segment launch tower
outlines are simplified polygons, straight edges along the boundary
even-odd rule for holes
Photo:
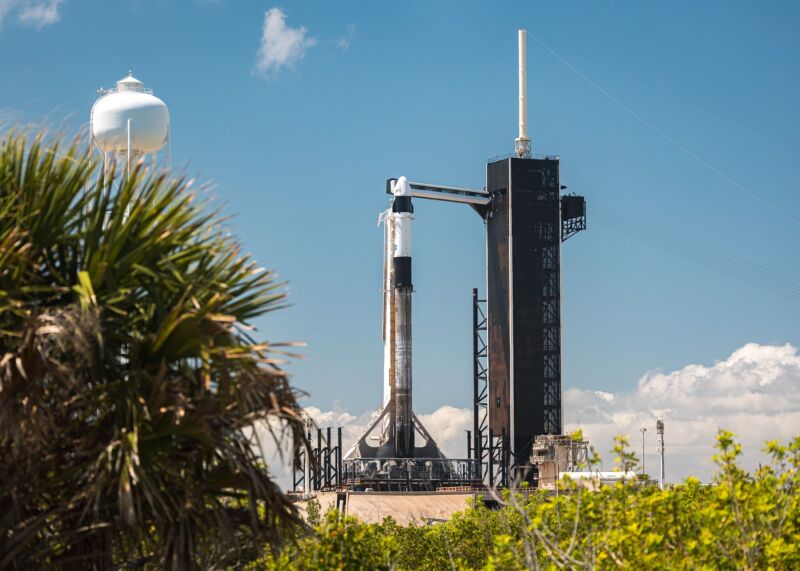
[[[501,446],[507,449],[506,469],[515,467],[514,477],[526,479],[529,473],[532,445],[538,435],[558,435],[562,433],[561,370],[561,243],[586,227],[585,199],[580,196],[560,194],[567,188],[560,183],[560,160],[558,156],[533,157],[527,130],[527,101],[526,30],[519,30],[519,134],[514,155],[493,160],[487,165],[486,190],[491,198],[484,215],[487,233],[487,398],[484,402],[489,430],[502,438]],[[488,438],[476,433],[477,455]]]

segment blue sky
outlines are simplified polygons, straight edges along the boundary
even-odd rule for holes
[[[749,270],[732,261],[723,273],[676,255],[642,241],[615,217],[596,217],[607,207],[798,280],[800,128],[797,25],[800,7],[796,2],[462,2],[303,2],[136,0],[98,1],[0,0],[0,109],[21,122],[63,121],[75,129],[86,122],[98,87],[109,87],[130,69],[170,106],[173,162],[213,183],[246,250],[289,282],[292,307],[258,321],[259,330],[269,340],[307,340],[306,359],[290,365],[297,385],[311,393],[310,403],[322,409],[338,408],[358,414],[376,408],[381,396],[380,288],[382,235],[375,218],[386,205],[384,179],[403,174],[420,181],[483,187],[486,159],[512,151],[516,128],[516,28],[526,27],[562,58],[529,39],[529,121],[535,152],[561,155],[562,183],[589,200],[589,230],[567,241],[564,251],[564,387],[614,392],[631,390],[645,372],[720,361],[746,343],[800,346],[800,302],[733,277]],[[467,408],[471,398],[471,287],[484,285],[484,226],[469,207],[419,202],[415,221],[415,403],[421,413],[447,404]],[[269,58],[259,60],[266,12],[279,6],[290,45],[271,44]]]

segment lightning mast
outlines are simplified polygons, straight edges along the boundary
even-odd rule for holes
[[[530,158],[531,154],[531,142],[528,137],[527,128],[527,66],[526,43],[527,31],[519,28],[518,32],[519,54],[518,58],[519,90],[518,100],[519,112],[519,135],[515,142],[516,155],[520,158]]]

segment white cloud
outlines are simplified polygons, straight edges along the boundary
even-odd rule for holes
[[[11,13],[15,13],[18,21],[24,25],[32,26],[38,29],[57,23],[61,20],[60,8],[64,0],[0,0],[0,24],[2,24],[6,17]]]
[[[632,391],[614,393],[597,390],[567,389],[564,394],[565,428],[568,433],[580,427],[604,460],[606,469],[612,467],[613,459],[609,452],[615,434],[627,435],[637,456],[641,454],[641,427],[647,427],[646,468],[651,475],[657,475],[655,420],[663,417],[665,424],[666,472],[668,481],[677,482],[690,475],[709,481],[715,468],[710,459],[717,431],[722,428],[733,431],[744,446],[743,464],[751,469],[764,459],[761,449],[766,440],[775,439],[786,441],[800,433],[800,357],[796,348],[790,345],[774,346],[747,344],[734,352],[727,358],[710,366],[690,365],[669,373],[651,372],[644,375]],[[465,457],[466,431],[472,428],[472,411],[445,405],[429,414],[421,414],[420,419],[445,454],[451,457]],[[324,411],[310,406],[307,411],[320,427],[343,426],[343,448],[348,448],[361,434],[373,416],[373,410],[357,416],[343,410]],[[267,454],[274,472],[283,486],[288,487],[291,481],[289,466],[280,465],[272,447]]]
[[[61,17],[59,11],[60,6],[63,0],[49,0],[42,2],[29,2],[20,10],[19,17],[20,22],[39,28],[59,22]]]
[[[17,3],[17,0],[0,0],[0,23],[1,25],[6,16]]]
[[[304,57],[307,50],[317,44],[317,40],[312,37],[307,37],[307,31],[305,27],[290,28],[286,23],[286,15],[282,9],[277,7],[269,10],[265,13],[260,47],[258,51],[255,72],[266,77],[272,77],[283,68],[293,68]]]
[[[646,428],[646,468],[651,475],[658,475],[655,420],[663,417],[665,424],[666,473],[668,481],[680,481],[691,474],[708,481],[716,469],[710,459],[717,431],[721,428],[733,431],[744,447],[743,463],[751,469],[766,458],[760,451],[766,440],[776,439],[785,441],[800,433],[800,357],[793,345],[767,346],[750,343],[738,349],[727,358],[710,366],[690,365],[669,373],[651,372],[642,377],[633,391],[616,393],[575,389],[568,389],[563,397],[567,432],[581,427],[594,446],[606,459],[606,465],[610,467],[610,456],[606,453],[615,434],[628,435],[633,449],[641,456],[641,426]]]
[[[429,414],[420,414],[419,418],[422,424],[428,431],[434,439],[443,453],[450,458],[466,458],[466,430],[472,430],[473,416],[470,409],[461,409],[446,405]]]
[[[335,40],[334,43],[341,51],[347,51],[354,40],[356,35],[356,23],[351,23],[348,27],[345,35],[342,37]]]

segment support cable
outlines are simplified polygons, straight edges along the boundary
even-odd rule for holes
[[[437,152],[430,161],[422,176],[422,180],[426,179],[430,171],[444,150],[448,145],[475,104],[483,93],[499,67],[499,65],[506,56],[510,48],[501,52],[500,56],[496,61],[486,78],[477,91],[450,132]]]
[[[354,278],[359,272],[370,257],[374,252],[376,245],[381,242],[374,240],[369,245],[364,255],[350,273],[348,277],[342,286],[332,298],[326,307],[308,329],[303,337],[304,339],[308,339],[309,335],[315,330],[324,319],[337,301],[338,301],[347,289]]]
[[[283,255],[314,234],[327,223],[336,218],[335,215],[345,208],[353,204],[358,195],[355,193],[339,201],[332,211],[330,210],[310,224],[275,255]],[[509,49],[505,49],[494,63],[484,81],[454,126],[444,140],[439,150],[430,162],[424,172],[423,181],[428,173],[452,139],[467,116],[487,87]],[[402,96],[390,101],[379,107],[379,110],[394,107],[398,102],[407,100],[404,93]],[[279,163],[283,165],[290,163],[309,154],[307,149],[301,153]],[[348,128],[358,124],[362,121],[348,124]],[[343,127],[339,132],[347,132],[347,127]]]
[[[796,302],[800,303],[800,280],[757,264],[694,240],[686,238],[642,220],[596,202],[592,200],[593,218],[600,223],[615,230],[631,235],[641,241],[707,268],[771,292]]]
[[[613,71],[650,87],[703,110],[714,114],[728,121],[796,148],[800,149],[800,144],[771,131],[744,121],[719,109],[692,99],[680,93],[651,81],[638,76],[633,73],[571,47],[547,38],[548,42],[552,45],[559,45],[579,56]]]
[[[713,266],[736,277],[751,278],[759,283],[755,285],[771,286],[793,295],[800,294],[800,283],[779,273],[718,250],[704,244],[678,236],[662,229],[653,230],[653,226],[631,217],[616,216],[598,212],[598,220],[616,228],[625,231],[664,249],[669,249],[701,263]]]
[[[657,127],[602,87],[564,58],[557,52],[534,34],[528,31],[527,33],[546,50],[590,85],[618,106],[679,150],[683,152],[730,184],[766,206],[795,224],[800,225],[800,220],[783,210],[749,189],[729,176],[700,156]]]

